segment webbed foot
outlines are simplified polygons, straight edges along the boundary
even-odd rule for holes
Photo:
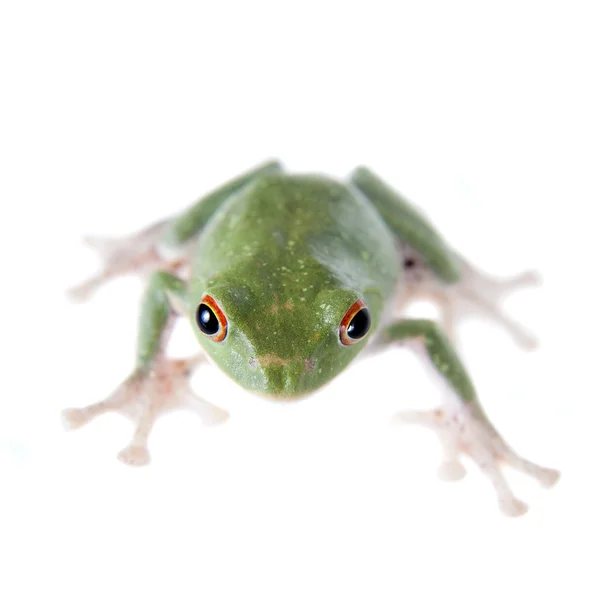
[[[503,299],[511,293],[520,289],[542,285],[542,279],[540,274],[534,271],[525,271],[513,276],[502,278],[496,278],[479,271],[469,264],[463,261],[461,280],[456,284],[439,293],[444,327],[449,331],[454,331],[457,315],[477,311],[494,320],[506,329],[518,345],[527,350],[535,349],[538,344],[537,339],[519,323],[503,311],[500,306]]]
[[[477,406],[462,405],[458,407],[448,407],[427,411],[411,411],[400,413],[397,417],[401,422],[422,425],[432,429],[438,434],[444,451],[444,459],[438,471],[441,478],[445,480],[457,480],[465,476],[465,470],[460,460],[460,453],[468,454],[494,486],[501,511],[508,516],[520,516],[527,512],[528,506],[513,494],[501,470],[502,462],[534,478],[545,487],[550,487],[556,483],[560,476],[559,471],[540,466],[521,457],[502,439]]]
[[[109,412],[116,412],[131,418],[135,425],[135,430],[130,443],[119,452],[118,458],[127,465],[141,466],[149,463],[148,439],[154,424],[161,414],[183,406],[191,407],[197,412],[205,424],[209,425],[221,423],[228,418],[228,412],[211,404],[195,395],[189,385],[189,377],[194,367],[201,361],[202,356],[191,359],[177,360],[158,359],[150,369],[130,376],[106,400],[81,408],[66,408],[61,415],[65,428],[71,430],[79,428],[101,414]]]
[[[461,258],[461,278],[457,283],[446,284],[436,278],[420,256],[411,249],[404,247],[407,290],[400,298],[399,307],[412,300],[425,299],[431,301],[440,308],[442,326],[451,340],[456,341],[456,326],[462,317],[477,312],[491,318],[507,330],[516,343],[524,349],[531,350],[537,346],[537,339],[519,323],[502,310],[501,305],[504,298],[511,293],[520,289],[541,285],[541,276],[535,271],[526,271],[507,278],[494,278],[476,269]]]
[[[97,274],[68,290],[68,296],[74,301],[85,301],[103,284],[111,279],[124,275],[133,274],[145,275],[157,270],[162,270],[174,272],[183,264],[184,260],[171,260],[162,258],[158,250],[158,243],[169,222],[163,221],[129,236],[115,238],[91,236],[84,237],[84,242],[90,247],[97,251],[102,260],[102,266]]]

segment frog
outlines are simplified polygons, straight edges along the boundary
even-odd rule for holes
[[[540,283],[540,275],[531,269],[511,276],[495,277],[476,267],[442,236],[423,212],[368,167],[358,166],[344,180],[319,173],[290,173],[277,160],[266,161],[212,190],[184,210],[129,235],[120,238],[92,237],[86,241],[99,251],[104,263],[97,274],[68,291],[74,300],[85,301],[103,284],[117,277],[136,274],[147,282],[140,311],[135,363],[131,371],[108,397],[92,404],[62,410],[62,421],[68,430],[77,429],[102,414],[115,411],[133,420],[133,437],[118,454],[119,461],[135,467],[150,463],[148,441],[154,424],[162,413],[180,407],[194,408],[207,423],[223,422],[228,414],[197,395],[190,386],[190,377],[202,362],[212,363],[246,391],[280,402],[302,399],[321,389],[360,357],[375,355],[394,346],[406,346],[420,355],[444,390],[442,403],[434,409],[404,411],[399,418],[406,423],[423,425],[437,433],[443,457],[437,473],[444,481],[464,478],[463,455],[471,459],[492,484],[500,511],[509,516],[525,515],[529,506],[514,494],[503,472],[507,466],[522,472],[549,488],[557,482],[561,472],[526,460],[504,440],[483,409],[474,384],[457,351],[457,325],[466,314],[478,313],[501,325],[521,348],[532,349],[537,344],[535,337],[501,308],[505,295]],[[199,345],[199,353],[189,358],[170,358],[167,351],[175,323],[181,318],[187,320]],[[411,303],[426,300],[439,308],[439,319],[409,318],[404,314]]]

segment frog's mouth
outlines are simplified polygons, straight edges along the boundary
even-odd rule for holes
[[[257,396],[263,399],[276,402],[293,402],[303,400],[315,393],[313,389],[309,391],[302,391],[295,393],[287,394],[262,392],[256,393]]]
[[[255,379],[248,379],[239,382],[244,388],[256,395],[274,401],[293,401],[302,399],[314,393],[318,389],[324,384],[315,368],[318,362],[311,358],[285,358],[271,354],[252,357],[249,361],[249,365],[256,375]]]

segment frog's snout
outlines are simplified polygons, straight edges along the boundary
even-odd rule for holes
[[[311,383],[312,378],[311,376],[317,362],[313,359],[282,359],[269,356],[265,357],[263,356],[255,359],[262,370],[266,381],[266,391],[269,396],[281,399],[292,399],[306,394],[314,387]]]

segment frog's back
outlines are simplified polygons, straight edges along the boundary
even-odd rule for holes
[[[393,237],[376,210],[366,198],[350,187],[324,176],[306,175],[272,174],[264,177],[243,189],[227,201],[209,222],[199,241],[195,275],[204,285],[218,277],[234,271],[237,277],[247,280],[256,274],[262,286],[307,300],[318,292],[317,287],[332,286],[352,289],[363,295],[375,289],[386,299],[390,297],[396,285],[399,272],[397,252]]]

